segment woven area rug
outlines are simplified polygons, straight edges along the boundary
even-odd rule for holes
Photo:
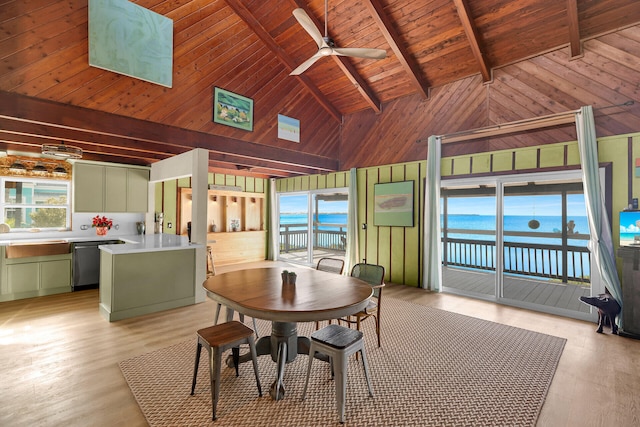
[[[534,426],[546,396],[565,343],[564,339],[389,298],[383,304],[382,348],[377,348],[373,320],[368,320],[363,326],[375,397],[369,398],[361,363],[352,357],[349,363],[345,426]],[[275,402],[268,395],[268,388],[275,379],[276,367],[269,355],[258,357],[263,397],[258,396],[251,362],[240,365],[240,376],[236,377],[233,369],[223,366],[220,400],[218,406],[216,426],[318,426],[338,424],[334,386],[327,363],[314,361],[306,401],[301,400],[308,358],[302,354],[286,367],[284,400]],[[207,358],[202,356],[195,396],[190,396],[196,343],[194,339],[123,361],[119,365],[150,426],[211,426],[211,405]],[[299,335],[309,335],[314,329],[312,322],[298,325]],[[258,327],[261,337],[270,333],[270,323],[258,320]]]

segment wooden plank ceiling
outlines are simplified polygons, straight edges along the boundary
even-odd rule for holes
[[[493,81],[493,70],[569,45],[570,56],[580,57],[583,41],[640,22],[640,3],[635,0],[328,0],[326,28],[336,46],[385,49],[386,59],[376,60],[332,56],[320,59],[300,76],[289,76],[291,71],[319,50],[316,44],[291,13],[296,8],[303,8],[322,34],[325,26],[325,0],[134,0],[138,4],[174,20],[173,88],[168,88],[88,66],[88,0],[0,0],[0,148],[21,152],[38,152],[41,144],[63,142],[84,149],[84,158],[133,164],[147,164],[198,147],[210,149],[210,170],[262,176],[287,176],[338,170],[344,119],[364,111],[382,112],[384,105],[412,94],[426,100],[431,90],[475,75],[485,83]],[[248,132],[212,122],[212,87],[220,87],[254,99],[254,131]],[[301,120],[301,144],[277,138],[277,113]]]

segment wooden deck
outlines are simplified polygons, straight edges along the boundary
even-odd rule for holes
[[[572,312],[577,313],[575,317],[583,319],[591,313],[590,307],[579,300],[579,296],[591,296],[590,284],[567,284],[546,280],[520,277],[506,274],[504,278],[504,286],[503,299],[508,303],[509,301],[522,302],[526,304],[547,307],[552,311],[556,310],[559,315],[567,315]],[[491,272],[453,267],[442,267],[443,291],[474,297],[479,297],[485,299],[494,299],[495,291],[495,274]],[[281,261],[306,264],[307,251],[292,251],[280,254]],[[344,252],[328,250],[316,250],[314,252],[314,264],[322,257],[329,257],[344,258]]]
[[[590,296],[590,285],[566,284],[549,281],[523,278],[505,274],[503,298],[558,309],[568,310],[586,314],[590,314],[590,307],[579,300],[579,296]],[[495,273],[489,272],[449,267],[443,267],[443,287],[463,294],[481,296],[495,296]]]

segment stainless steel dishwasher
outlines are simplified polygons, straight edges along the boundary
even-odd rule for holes
[[[78,242],[74,243],[73,252],[73,283],[72,290],[75,291],[99,286],[100,272],[100,252],[99,245],[117,244],[122,243],[118,240],[102,240],[100,241],[94,241]]]

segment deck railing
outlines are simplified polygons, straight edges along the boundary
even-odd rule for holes
[[[514,274],[560,280],[564,283],[573,282],[590,283],[590,253],[587,247],[574,245],[504,242],[504,272]],[[492,271],[496,271],[496,241],[475,239],[447,237],[442,239],[442,261],[444,266],[455,266]],[[305,224],[287,224],[280,227],[280,252],[284,253],[302,251],[308,249],[308,230]],[[346,224],[322,224],[339,230],[327,230],[316,228],[313,238],[314,249],[320,249],[342,251],[346,250]],[[504,235],[536,237],[559,238],[558,234],[546,233],[515,233],[511,232]],[[475,230],[448,230],[451,232],[469,234],[491,234],[490,232]],[[575,235],[571,239],[588,240],[588,235]]]
[[[314,249],[322,249],[340,251],[345,251],[346,247],[346,224],[322,224],[322,227],[327,227],[338,228],[338,230],[331,230],[321,229],[316,225],[313,236],[313,245]],[[305,223],[301,224],[288,224],[280,226],[280,252],[286,253],[288,252],[305,250],[309,247],[308,240],[308,230]]]
[[[590,282],[590,253],[588,248],[582,246],[528,243],[505,242],[503,246],[504,250],[504,272],[507,273],[561,280],[563,283],[574,282],[586,283]],[[452,238],[442,239],[443,266],[457,266],[492,271],[496,271],[496,246],[494,241]]]

